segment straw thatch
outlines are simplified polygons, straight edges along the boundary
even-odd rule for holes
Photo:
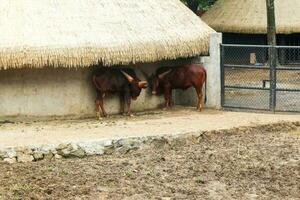
[[[222,32],[240,33],[259,34],[263,34],[267,33],[267,23],[266,4],[266,0],[218,0],[214,6],[207,12],[202,16],[203,21],[204,21],[213,28],[217,31]],[[279,34],[283,34],[300,33],[300,0],[275,0],[275,6],[277,33]]]
[[[186,57],[208,53],[208,37],[212,30],[178,0],[1,0],[0,9],[0,69],[13,68],[50,66],[59,67],[81,67],[99,63],[106,65],[125,64],[141,62],[151,62],[166,59],[174,59],[180,57]]]

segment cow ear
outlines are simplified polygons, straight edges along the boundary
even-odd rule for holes
[[[141,88],[145,88],[143,89],[147,88],[147,82],[145,81],[139,81],[138,85],[140,89]]]
[[[130,83],[135,79],[128,74],[122,70],[121,71],[121,72],[126,78]]]

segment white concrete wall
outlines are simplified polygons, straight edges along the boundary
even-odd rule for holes
[[[220,55],[220,45],[222,42],[222,33],[213,33],[210,37],[210,57],[200,57],[194,60],[193,63],[202,63],[207,71],[207,102],[205,106],[210,108],[221,109],[221,78]],[[189,89],[184,91],[180,90],[176,90],[175,95],[175,103],[181,105],[192,106],[196,107],[197,103],[197,97],[196,92],[194,88]]]
[[[45,68],[43,69],[28,69],[8,70],[0,71],[0,116],[56,116],[77,115],[84,116],[95,115],[95,107],[94,102],[96,94],[90,79],[91,69],[61,69]],[[141,94],[137,101],[133,101],[132,104],[133,111],[138,111],[156,108],[163,103],[163,98],[152,96],[144,90]],[[109,114],[115,113],[119,113],[119,98],[116,96],[107,96],[104,101],[104,105]],[[137,74],[140,78],[144,77],[136,70]],[[157,67],[153,67],[155,70]]]

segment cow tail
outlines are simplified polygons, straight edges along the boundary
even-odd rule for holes
[[[205,93],[204,102],[206,105],[207,99],[207,72],[204,68],[205,76]]]

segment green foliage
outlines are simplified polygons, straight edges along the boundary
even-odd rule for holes
[[[200,7],[203,10],[207,10],[211,7],[210,6],[214,4],[217,0],[180,0],[183,2],[193,11],[196,12]]]

